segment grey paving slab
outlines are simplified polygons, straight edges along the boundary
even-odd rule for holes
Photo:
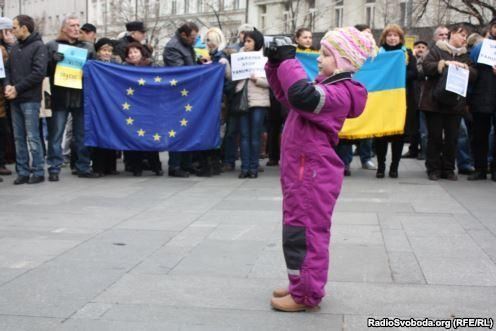
[[[337,203],[334,211],[341,212],[380,212],[386,210],[394,212],[413,212],[413,209],[410,203],[402,202],[380,202],[358,201],[343,201],[342,203],[339,199]]]
[[[398,216],[401,221],[403,228],[409,237],[412,236],[428,236],[448,237],[460,235],[465,235],[466,233],[462,226],[458,223],[454,217],[445,214],[435,215],[400,215]]]
[[[481,256],[475,260],[471,257],[458,257],[432,256],[419,255],[418,260],[424,274],[429,284],[461,285],[470,286],[487,286],[496,287],[496,265],[487,257]]]
[[[132,267],[163,246],[173,238],[175,233],[172,232],[158,231],[118,229],[114,229],[105,232],[71,250],[54,261],[57,263],[63,263],[67,265],[76,264],[82,261],[86,261],[108,267],[127,268]]]
[[[337,224],[332,224],[332,242],[335,244],[350,244],[373,245],[383,245],[384,243],[380,228],[378,225],[359,225]]]
[[[474,241],[491,259],[496,264],[496,236],[490,232],[486,230],[469,230],[468,233]]]
[[[0,251],[4,253],[0,255],[0,267],[9,268],[32,268],[56,256],[57,256],[79,244],[79,241],[46,239],[39,239],[33,238],[29,239],[7,238],[2,238],[0,241]]]
[[[207,239],[195,247],[190,254],[181,260],[173,269],[169,274],[174,275],[190,275],[219,276],[244,277],[249,274],[265,245],[258,241],[250,241],[240,240],[232,241]]]
[[[414,254],[410,252],[400,251],[391,251],[393,252],[388,252],[389,262],[392,273],[392,278],[395,283],[416,284],[425,284],[426,282],[423,272],[418,262],[417,258]]]
[[[61,324],[62,320],[54,318],[35,317],[29,316],[16,316],[0,315],[0,330],[5,331],[34,331],[32,330],[41,331],[52,331],[57,329]]]
[[[337,314],[371,316],[414,316],[418,317],[433,316],[448,318],[452,315],[457,316],[496,316],[496,287],[462,286],[446,286],[366,283],[331,282],[325,287],[329,295],[322,307],[322,311]]]
[[[282,200],[233,200],[227,201],[228,200],[219,202],[215,207],[215,210],[269,210],[267,211],[280,210],[282,207]]]
[[[160,305],[132,305],[120,304],[118,305],[112,305],[112,308],[106,312],[102,319],[106,321],[119,321],[164,323],[164,327],[169,326],[177,327],[186,330],[191,328],[201,330],[306,330],[341,330],[343,317],[339,315],[321,314],[298,314],[290,319],[285,315],[270,310],[264,311],[255,311],[232,309],[184,308],[182,307],[171,307]]]
[[[194,225],[196,226],[203,225],[216,226],[220,224],[245,224],[266,223],[271,222],[279,225],[282,221],[282,210],[239,210],[234,213],[232,211],[224,210],[210,210],[195,221]]]
[[[399,229],[383,228],[382,231],[383,238],[386,249],[389,252],[411,252],[412,248],[409,241],[407,236],[403,229]]]
[[[353,212],[334,212],[332,219],[332,223],[335,224],[361,225],[379,225],[377,213],[367,212],[357,213]]]
[[[330,261],[329,280],[334,281],[376,282],[387,283],[392,283],[392,278],[387,255],[383,245],[346,244],[332,243],[330,251]]]
[[[120,270],[109,268],[99,268],[93,265],[88,266],[75,264],[67,265],[47,264],[30,271],[0,287],[0,314],[9,315],[19,315],[66,318],[121,277],[125,270]]]
[[[185,229],[193,222],[202,215],[202,213],[194,212],[161,211],[147,210],[117,225],[115,228],[130,229],[154,230],[179,232]]]

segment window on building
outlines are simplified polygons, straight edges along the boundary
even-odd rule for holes
[[[197,12],[199,13],[203,12],[203,0],[197,0]]]
[[[375,14],[375,4],[373,3],[367,3],[365,7],[365,17],[366,15],[365,23],[373,29],[374,28]]]
[[[282,16],[284,26],[283,27],[284,33],[289,33],[291,30],[291,15],[289,11],[284,11],[283,14],[283,18]]]
[[[404,2],[402,2],[398,5],[400,5],[400,19],[399,24],[403,26],[406,26],[407,24],[407,10],[406,3]]]
[[[343,0],[339,0],[341,1],[336,1],[335,12],[335,26],[338,27],[342,27],[343,25],[343,15],[344,11]]]
[[[188,0],[184,0],[184,13],[187,14],[190,12],[190,1]]]
[[[177,1],[175,0],[171,0],[171,14],[174,15],[177,13]]]
[[[266,28],[267,26],[267,9],[266,5],[261,5],[260,7],[259,5],[260,21],[260,27],[263,32]]]
[[[240,9],[240,0],[233,0],[233,9],[235,10]]]

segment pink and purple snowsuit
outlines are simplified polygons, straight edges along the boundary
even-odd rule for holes
[[[325,294],[324,288],[326,284],[328,275],[331,216],[342,186],[344,166],[334,149],[338,142],[338,135],[346,118],[357,117],[363,112],[367,98],[367,91],[363,85],[351,79],[351,73],[341,73],[325,79],[319,76],[315,84],[308,81],[306,73],[296,59],[283,61],[280,65],[269,63],[265,66],[269,83],[277,99],[290,110],[284,129],[281,146],[281,180],[283,196],[283,247],[290,285],[289,292],[297,303],[312,307],[318,305]]]

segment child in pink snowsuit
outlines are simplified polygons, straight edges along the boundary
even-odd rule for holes
[[[308,81],[306,74],[297,59],[289,59],[277,64],[269,60],[266,69],[269,84],[278,100],[291,110],[285,124],[281,146],[281,180],[283,195],[283,249],[288,271],[289,287],[275,291],[271,303],[274,308],[283,311],[300,311],[317,306],[325,294],[324,289],[328,275],[331,216],[342,186],[344,166],[334,148],[338,143],[338,135],[346,118],[357,117],[363,112],[367,98],[367,91],[362,84],[352,79],[352,73],[359,69],[367,58],[374,55],[376,47],[371,35],[360,32],[354,28],[344,28],[328,32],[321,41],[321,54],[318,59],[320,72],[314,84]]]

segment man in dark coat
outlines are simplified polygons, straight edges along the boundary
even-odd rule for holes
[[[470,56],[472,60],[476,65],[478,73],[477,79],[472,87],[469,99],[469,103],[473,118],[473,143],[472,148],[474,156],[474,163],[476,171],[467,178],[470,180],[479,180],[486,179],[487,175],[488,152],[489,146],[488,141],[492,126],[496,128],[496,122],[495,118],[496,110],[496,68],[485,64],[477,63],[482,45],[481,42],[472,49]],[[493,150],[489,152],[494,156],[490,167],[492,180],[496,182],[496,145],[493,143]],[[496,40],[496,18],[493,18],[489,24],[488,30],[489,34],[488,39]]]
[[[73,130],[77,160],[75,164],[76,171],[75,174],[82,178],[94,178],[99,176],[91,171],[90,166],[90,153],[88,149],[84,144],[84,126],[83,97],[82,90],[58,86],[54,84],[54,80],[56,68],[59,61],[63,61],[64,56],[59,51],[59,45],[66,45],[86,49],[88,50],[88,59],[94,58],[93,45],[83,42],[79,40],[80,28],[79,18],[75,16],[68,16],[62,23],[60,33],[57,39],[51,41],[46,44],[48,52],[48,74],[50,82],[52,96],[51,100],[52,104],[52,117],[47,120],[48,130],[48,148],[47,159],[49,175],[49,181],[55,182],[59,180],[59,174],[64,160],[62,154],[61,143],[69,112],[72,114],[73,122]]]
[[[139,21],[134,21],[126,23],[126,35],[122,38],[117,41],[114,48],[114,53],[120,57],[124,63],[126,56],[126,48],[130,43],[134,42],[143,43],[146,39],[146,34],[147,30],[143,22]],[[149,47],[145,47],[145,51],[149,54],[145,54],[148,59],[151,55],[151,50]]]
[[[197,37],[199,29],[195,23],[187,22],[178,28],[175,34],[165,46],[163,54],[163,59],[165,66],[190,66],[196,64],[196,55],[193,46]],[[190,172],[193,173],[195,172],[192,165],[192,154],[189,152],[169,152],[169,166],[168,175],[174,177],[188,177]]]
[[[5,97],[11,101],[11,106],[16,152],[16,169],[18,177],[14,182],[15,185],[27,183],[36,184],[44,181],[44,167],[43,152],[39,132],[39,116],[41,99],[42,83],[45,76],[47,63],[47,52],[40,35],[34,31],[35,26],[34,21],[30,16],[20,15],[13,19],[13,32],[19,42],[12,49],[6,66]],[[30,157],[31,153],[32,167],[30,167]]]

